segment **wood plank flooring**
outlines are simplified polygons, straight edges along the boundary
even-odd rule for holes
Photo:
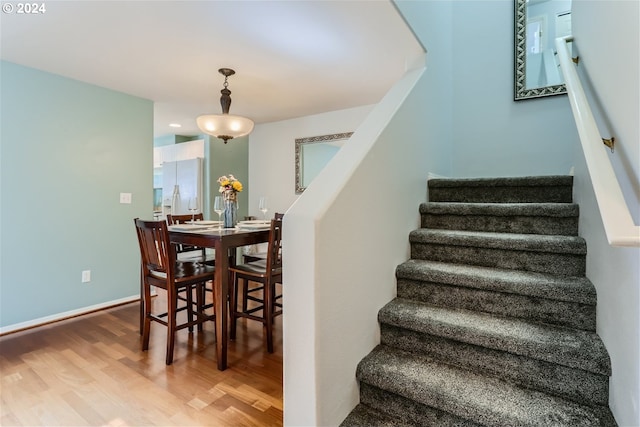
[[[5,426],[282,426],[283,409],[282,386],[282,339],[281,316],[276,320],[275,351],[272,355],[266,352],[261,323],[239,319],[237,340],[230,343],[228,356],[229,368],[219,372],[216,367],[214,324],[209,322],[202,333],[182,330],[178,332],[173,366],[165,366],[166,327],[153,323],[149,351],[141,352],[141,338],[138,331],[138,303],[126,305],[6,336],[0,338],[0,425]],[[154,304],[163,301],[159,295]]]

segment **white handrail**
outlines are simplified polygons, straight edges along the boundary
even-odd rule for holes
[[[576,70],[571,60],[567,43],[574,40],[572,36],[556,38],[556,47],[570,102],[597,202],[609,244],[613,246],[619,246],[640,247],[640,226],[635,225],[627,205],[610,161],[606,155],[598,128]]]

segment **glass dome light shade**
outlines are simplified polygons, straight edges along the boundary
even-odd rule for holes
[[[202,115],[196,118],[197,124],[201,131],[208,134],[224,140],[225,144],[229,138],[230,139],[247,135],[254,129],[254,121],[244,117],[226,114],[222,114],[220,115]]]

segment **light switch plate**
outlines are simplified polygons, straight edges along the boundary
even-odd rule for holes
[[[130,193],[120,193],[120,203],[123,204],[131,204],[132,202],[132,194]]]

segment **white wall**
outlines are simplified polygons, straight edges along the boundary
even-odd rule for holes
[[[360,125],[374,106],[362,106],[354,108],[298,118],[282,121],[256,125],[254,130],[249,137],[249,215],[262,216],[258,209],[259,197],[267,196],[271,215],[275,212],[284,212],[299,198],[295,193],[295,139],[300,138],[347,132],[352,132]]]
[[[616,136],[616,151],[612,154],[603,146],[602,155],[611,159],[636,224],[640,215],[640,204],[638,200],[640,180],[640,68],[639,64],[640,50],[639,41],[640,3],[636,1],[594,1],[574,0],[572,14],[575,43],[581,58],[579,68],[589,79],[595,89],[595,98],[602,106],[605,113],[600,130],[603,136],[609,137],[608,130]],[[596,287],[598,296],[597,317],[597,331],[603,340],[611,358],[613,371],[610,383],[610,407],[620,426],[639,426],[640,420],[640,248],[615,248],[608,245],[580,146],[575,145],[575,168],[574,200],[580,204],[580,235],[588,241],[587,275]],[[594,31],[593,25],[596,21],[602,30]]]

